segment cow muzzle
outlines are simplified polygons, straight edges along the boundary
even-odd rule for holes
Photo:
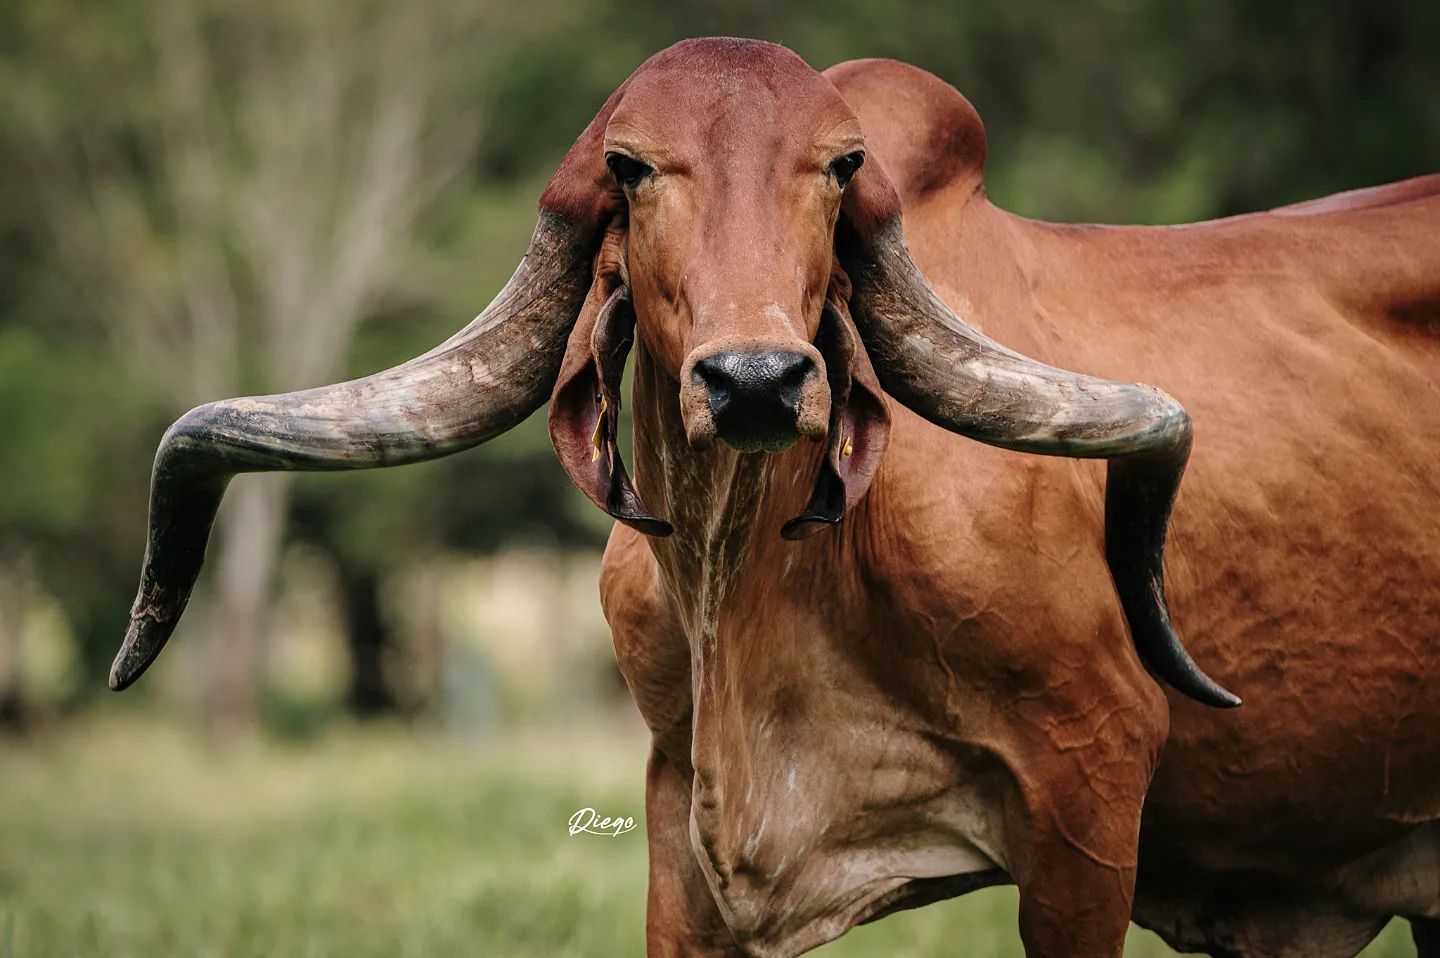
[[[767,343],[753,342],[717,342],[695,350],[686,360],[682,373],[681,405],[688,439],[693,448],[709,448],[717,438],[739,452],[779,452],[792,446],[801,436],[818,440],[826,435],[830,400],[823,361],[813,345],[801,342]]]

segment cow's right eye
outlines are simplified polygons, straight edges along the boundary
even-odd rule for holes
[[[633,188],[647,175],[652,172],[652,168],[645,164],[631,157],[624,154],[612,152],[605,155],[606,164],[622,187]]]
[[[864,151],[856,151],[839,158],[832,162],[830,169],[841,189],[847,186],[854,174],[863,164],[865,157]]]

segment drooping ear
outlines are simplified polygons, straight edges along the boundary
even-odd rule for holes
[[[838,524],[847,512],[865,494],[882,459],[888,441],[890,418],[875,372],[849,313],[850,282],[837,263],[833,269],[816,343],[825,362],[832,398],[826,456],[821,461],[814,491],[804,511],[781,527],[782,537],[793,540],[804,539],[826,525]]]
[[[621,384],[625,363],[634,339],[635,320],[625,280],[623,217],[617,217],[608,229],[596,259],[593,283],[569,340],[549,408],[548,423],[552,444],[571,481],[596,505],[616,519],[650,536],[669,536],[674,527],[647,511],[631,483],[618,447],[618,418],[621,402]]]
[[[606,128],[630,82],[628,78],[607,100],[600,110],[575,141],[541,195],[538,206],[572,221],[603,227],[612,216],[625,207],[624,194],[605,164],[603,147]]]

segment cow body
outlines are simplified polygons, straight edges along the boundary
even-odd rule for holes
[[[689,448],[671,380],[639,337],[634,393],[636,489],[676,534],[651,541],[618,524],[606,554],[601,593],[621,668],[654,738],[647,793],[651,865],[648,935],[652,954],[794,954],[838,936],[859,921],[1001,881],[1020,885],[1021,933],[1030,956],[1117,956],[1131,915],[1181,947],[1235,955],[1353,955],[1391,915],[1440,918],[1440,698],[1427,686],[1440,675],[1440,188],[1434,178],[1263,214],[1177,228],[1067,227],[1024,220],[990,206],[982,189],[984,133],[967,101],[931,75],[889,61],[858,61],[827,72],[861,120],[869,153],[900,190],[908,245],[941,298],[986,335],[1049,363],[1163,386],[1191,411],[1198,438],[1172,524],[1167,578],[1175,618],[1195,658],[1248,703],[1224,714],[1163,693],[1131,648],[1102,554],[1103,471],[1098,464],[1007,453],[958,438],[891,402],[891,443],[868,494],[837,528],[796,543],[775,534],[804,505],[821,453],[810,441],[775,455]]]

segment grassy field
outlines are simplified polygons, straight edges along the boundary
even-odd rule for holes
[[[567,835],[566,820],[580,806],[641,818],[643,745],[633,731],[608,733],[593,726],[577,737],[536,733],[466,742],[418,738],[397,730],[335,733],[303,746],[257,745],[215,756],[179,727],[128,717],[45,734],[21,747],[0,744],[0,958],[39,956],[346,956],[510,956],[514,958],[605,958],[643,954],[644,828],[617,838]],[[1013,889],[992,889],[963,899],[893,916],[817,951],[828,958],[1019,957]],[[1367,958],[1413,955],[1404,927],[1396,924],[1366,954]],[[1153,936],[1135,929],[1126,955],[1142,958],[1173,954]]]

